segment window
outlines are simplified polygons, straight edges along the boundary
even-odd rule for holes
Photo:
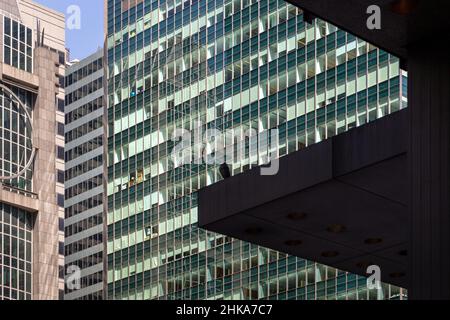
[[[57,170],[57,182],[63,184],[64,184],[65,179],[64,175],[64,171],[60,170]]]
[[[57,147],[57,159],[64,160],[64,147],[58,146]]]
[[[63,218],[59,218],[59,231],[64,231],[64,220]]]
[[[58,111],[63,112],[64,112],[64,99],[61,99],[57,98],[57,107]]]
[[[59,207],[64,208],[64,195],[60,194],[57,194],[57,203]]]
[[[60,136],[64,136],[64,124],[59,122],[57,122],[57,134]]]
[[[59,87],[64,88],[65,84],[65,77],[61,75],[59,75],[58,78],[58,83]]]
[[[59,242],[59,253],[60,255],[64,255],[64,242]]]
[[[3,40],[4,44],[4,63],[5,63],[14,67],[32,73],[32,39],[32,33],[31,29],[27,28],[23,25],[4,16],[4,36]]]
[[[64,65],[65,63],[65,53],[63,52],[58,52],[59,58],[59,63],[60,65]]]

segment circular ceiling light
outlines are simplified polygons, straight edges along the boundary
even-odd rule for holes
[[[405,276],[405,273],[403,272],[394,272],[389,275],[392,278],[401,278]]]
[[[256,235],[262,233],[262,229],[258,227],[250,227],[245,230],[245,234],[246,233],[250,235]]]
[[[306,218],[307,214],[303,212],[292,212],[287,215],[286,218],[293,221],[298,221],[302,220]]]
[[[287,246],[298,246],[302,244],[302,241],[300,240],[289,240],[284,243]]]
[[[341,233],[346,231],[346,227],[344,225],[338,224],[332,224],[334,225],[330,225],[327,229],[328,232],[333,233]]]
[[[372,245],[381,243],[383,240],[380,238],[369,238],[364,241],[366,243],[364,244]]]
[[[391,1],[390,7],[392,12],[393,12],[400,15],[408,15],[412,13],[416,10],[419,1],[417,0],[396,0],[392,2]]]
[[[321,256],[324,257],[328,258],[332,258],[337,256],[340,254],[336,251],[324,251],[326,252],[322,252]]]

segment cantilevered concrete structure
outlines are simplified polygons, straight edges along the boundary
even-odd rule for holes
[[[404,110],[332,138],[280,159],[280,170],[276,176],[261,176],[259,167],[225,180],[199,192],[200,225],[208,229],[325,264],[365,276],[368,265],[379,265],[382,271],[383,281],[406,288],[407,259],[406,255],[408,236],[407,186],[408,110]]]
[[[448,1],[380,0],[337,1],[333,0],[291,0],[294,4],[305,10],[307,19],[319,17],[400,57],[408,71],[408,109],[281,159],[279,176],[264,177],[256,170],[236,176],[200,191],[199,196],[199,218],[201,227],[237,237],[356,273],[365,274],[365,267],[370,264],[380,265],[383,281],[400,285],[409,289],[409,299],[450,299],[450,65],[444,35],[449,34]],[[380,8],[381,30],[371,30],[367,26],[367,8],[375,4]]]

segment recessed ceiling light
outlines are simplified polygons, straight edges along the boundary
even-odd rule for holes
[[[302,241],[300,240],[289,240],[284,243],[284,244],[288,246],[297,246],[302,244]]]
[[[392,278],[400,278],[405,276],[405,273],[403,272],[393,272],[395,273],[391,273],[389,276]]]
[[[290,220],[297,221],[302,220],[306,218],[307,214],[303,212],[292,212],[294,213],[290,213],[285,217]]]
[[[418,0],[395,0],[390,3],[390,7],[392,12],[402,15],[408,15],[414,12],[418,5]]]
[[[250,235],[254,235],[259,234],[262,232],[262,229],[258,227],[250,227],[245,230],[245,234],[246,233]]]
[[[371,245],[375,244],[378,244],[382,242],[383,240],[380,238],[369,238],[364,241],[366,245],[367,244]]]
[[[357,262],[356,266],[361,269],[367,269],[368,266],[374,265],[374,263],[365,261],[363,261],[358,263]]]
[[[328,232],[333,233],[341,233],[346,231],[346,227],[344,225],[338,224],[332,224],[334,225],[330,225],[327,229]]]
[[[321,253],[322,257],[330,258],[338,256],[340,254],[336,251],[326,251]]]

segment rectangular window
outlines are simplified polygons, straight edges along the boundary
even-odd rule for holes
[[[64,242],[59,242],[59,253],[60,255],[64,255]]]
[[[57,147],[57,159],[64,160],[64,147],[58,146]]]
[[[58,111],[63,112],[64,112],[64,99],[61,99],[57,98],[57,107]]]
[[[57,182],[63,184],[64,184],[64,179],[65,181],[64,175],[64,171],[58,170],[57,171]]]
[[[57,122],[57,134],[60,136],[64,136],[64,124],[59,122]]]
[[[59,207],[64,208],[64,195],[60,194],[57,194],[57,203]]]
[[[64,231],[64,220],[63,218],[59,218],[59,231]]]

